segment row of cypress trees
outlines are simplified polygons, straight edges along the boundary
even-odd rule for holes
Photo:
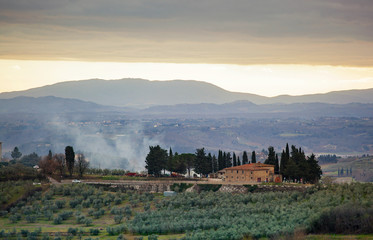
[[[271,145],[268,149],[268,157],[264,163],[269,164],[275,165],[275,173],[282,174],[284,180],[299,181],[304,182],[315,183],[320,179],[322,172],[317,160],[314,154],[310,154],[312,155],[307,157],[301,147],[297,148],[293,144],[290,151],[288,143],[283,151],[282,150],[280,161],[278,158],[278,154],[276,154],[274,149]]]

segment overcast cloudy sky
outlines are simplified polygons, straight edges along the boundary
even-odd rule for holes
[[[257,93],[265,95],[298,94],[355,88],[373,88],[373,0],[266,0],[230,0],[134,0],[0,0],[0,92],[24,89],[66,80],[73,80],[96,77],[108,78],[141,77],[154,80],[181,79],[192,79],[208,81],[229,90]],[[272,93],[264,90],[269,86],[273,86]]]

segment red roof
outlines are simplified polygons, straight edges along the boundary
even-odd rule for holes
[[[259,170],[263,169],[274,168],[274,165],[259,163],[252,163],[250,164],[246,164],[238,166],[236,166],[223,169],[225,170]]]

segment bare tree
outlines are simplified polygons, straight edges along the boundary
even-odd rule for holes
[[[66,163],[65,160],[65,155],[60,153],[61,154],[55,154],[53,155],[53,159],[56,164],[56,168],[60,173],[61,176],[63,176],[65,172]]]
[[[41,159],[38,164],[44,174],[48,175],[52,175],[56,170],[57,166],[57,164],[50,155],[49,155],[42,157],[42,161]]]
[[[89,162],[86,159],[83,153],[78,153],[77,155],[76,168],[79,174],[79,177],[83,177],[84,172],[86,171],[89,166]]]

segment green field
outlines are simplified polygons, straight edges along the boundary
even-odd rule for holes
[[[206,190],[199,193],[180,193],[174,197],[165,197],[161,194],[139,193],[132,191],[123,192],[112,188],[98,188],[84,184],[68,184],[57,186],[52,185],[44,191],[36,192],[23,201],[19,202],[7,212],[2,210],[0,217],[0,239],[139,239],[325,239],[372,239],[372,235],[360,235],[364,233],[372,234],[372,226],[365,222],[373,222],[373,184],[363,184],[355,183],[350,185],[345,184],[324,186],[317,185],[304,192],[276,192],[235,194],[216,192]],[[354,229],[340,223],[333,225],[335,218],[354,222]]]

